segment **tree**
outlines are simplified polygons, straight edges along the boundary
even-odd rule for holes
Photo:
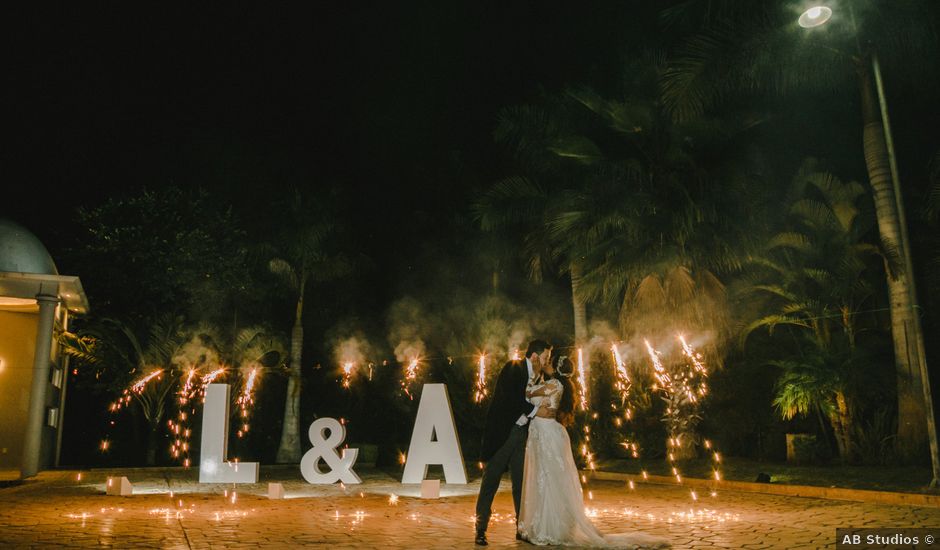
[[[595,151],[587,175],[558,194],[558,207],[551,222],[552,235],[562,243],[561,250],[583,251],[581,291],[586,299],[607,302],[618,308],[622,336],[634,336],[639,329],[664,332],[715,331],[714,344],[723,342],[729,323],[724,285],[719,276],[737,270],[756,232],[751,218],[744,213],[760,205],[761,182],[747,176],[748,163],[736,154],[736,139],[755,122],[732,113],[721,120],[704,117],[676,124],[664,112],[657,86],[666,62],[662,54],[652,52],[635,57],[625,68],[621,90],[604,96],[588,88],[568,91],[568,96],[579,105],[589,122],[580,126],[590,131],[567,139],[584,151]],[[713,361],[721,358],[715,344],[710,347]]]
[[[200,190],[187,191],[170,187],[129,196],[110,198],[100,205],[78,209],[77,221],[80,228],[73,244],[66,252],[66,260],[86,283],[90,299],[95,304],[94,315],[98,318],[116,318],[133,327],[147,329],[153,321],[168,313],[187,314],[191,319],[208,321],[230,316],[247,297],[247,265],[243,235],[231,211],[219,205],[207,192]]]
[[[143,339],[128,326],[115,320],[103,320],[95,326],[85,328],[80,334],[67,333],[63,339],[64,351],[78,361],[107,371],[110,391],[120,394],[118,399],[110,406],[112,413],[133,404],[138,407],[149,427],[144,462],[149,466],[155,465],[157,447],[169,406],[174,399],[180,370],[177,364],[177,357],[187,340],[181,316],[165,315],[151,325]]]
[[[499,181],[483,196],[476,209],[484,229],[506,228],[522,235],[523,249],[534,280],[547,268],[570,276],[576,341],[583,344],[587,335],[586,303],[607,302],[619,308],[622,333],[652,318],[661,318],[662,308],[668,305],[678,324],[689,330],[693,318],[721,331],[728,320],[723,305],[725,288],[714,273],[738,268],[747,233],[733,221],[743,219],[741,206],[754,196],[743,173],[709,161],[728,149],[735,136],[754,123],[746,119],[700,120],[678,125],[667,117],[659,100],[658,80],[665,66],[663,55],[654,52],[636,56],[624,67],[622,87],[610,99],[587,87],[570,89],[561,95],[544,97],[539,104],[506,108],[501,114],[495,136],[511,153],[522,175]]]
[[[808,160],[796,175],[791,186],[786,228],[769,239],[765,252],[751,262],[753,282],[746,290],[765,299],[761,309],[766,313],[746,325],[740,335],[743,343],[754,330],[766,329],[772,332],[778,325],[795,327],[803,336],[798,341],[799,357],[771,362],[783,371],[777,386],[776,404],[786,419],[817,409],[828,418],[837,440],[840,456],[845,462],[856,459],[853,439],[857,429],[851,381],[861,367],[857,339],[862,308],[874,292],[869,280],[872,274],[880,275],[877,265],[884,262],[891,269],[898,269],[897,252],[887,247],[867,241],[873,230],[873,223],[865,203],[869,197],[864,187],[854,181],[844,183],[830,173],[819,170],[816,161]]]
[[[231,402],[230,413],[238,427],[236,431],[238,438],[243,438],[249,429],[255,397],[255,391],[264,373],[270,371],[278,371],[286,359],[286,348],[280,335],[263,326],[252,326],[235,330],[235,334],[220,335],[218,330],[205,329],[201,332],[211,335],[208,344],[219,353],[219,364],[227,368],[232,376],[226,377],[226,381],[234,382],[230,398]]]
[[[550,226],[555,206],[553,195],[563,184],[566,178],[577,178],[579,166],[571,166],[565,160],[591,157],[589,152],[577,151],[577,145],[567,142],[565,106],[553,98],[548,98],[545,106],[525,105],[506,108],[500,113],[499,122],[495,133],[497,142],[504,146],[516,161],[521,175],[512,176],[497,182],[481,196],[474,206],[474,212],[484,231],[500,231],[520,237],[524,259],[530,279],[538,283],[546,272],[569,276],[575,334],[574,340],[577,347],[587,342],[587,303],[581,290],[583,274],[581,251],[572,246],[563,249],[561,243],[553,237]]]
[[[847,53],[831,46],[831,37],[821,28],[797,34],[796,14],[780,3],[767,0],[688,0],[664,12],[665,19],[678,26],[692,25],[696,30],[676,47],[663,81],[664,97],[671,113],[680,121],[734,101],[748,98],[756,93],[786,94],[808,90],[842,94],[853,87],[859,90],[863,150],[882,240],[891,248],[900,248],[902,231],[897,198],[894,193],[888,152],[875,87],[873,68],[878,55],[904,60],[891,66],[908,67],[919,81],[936,73],[928,60],[936,57],[938,49],[937,37],[930,25],[923,23],[932,17],[927,3],[917,0],[890,2],[876,0],[859,6],[859,14],[850,10],[828,24],[828,33],[854,36],[854,50]],[[923,346],[917,342],[910,273],[903,269],[886,271],[897,377],[898,405],[898,450],[909,459],[919,456],[927,441],[927,412],[918,355]]]
[[[328,281],[342,276],[350,271],[350,261],[337,248],[338,223],[326,205],[309,203],[299,191],[295,191],[286,213],[288,217],[279,241],[271,247],[277,253],[268,262],[270,271],[279,276],[293,294],[295,301],[290,343],[289,374],[281,437],[276,459],[278,463],[298,463],[301,457],[300,434],[300,403],[302,384],[302,361],[305,301],[310,283]]]
[[[781,371],[775,385],[775,395],[773,404],[783,419],[790,420],[797,416],[819,415],[827,419],[834,433],[840,458],[844,462],[852,462],[856,459],[857,449],[854,440],[857,428],[854,405],[850,400],[852,381],[861,359],[853,355],[853,351],[844,347],[836,349],[831,346],[824,347],[818,340],[808,339],[799,357],[772,361],[768,363]]]

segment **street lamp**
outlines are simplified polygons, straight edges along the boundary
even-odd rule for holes
[[[798,24],[804,28],[811,28],[820,26],[828,22],[832,15],[832,11],[829,7],[823,6],[812,6],[801,14],[798,20]]]
[[[892,182],[893,193],[899,228],[900,246],[903,255],[904,267],[908,277],[908,291],[912,310],[911,330],[915,348],[915,353],[922,381],[922,385],[933,476],[930,486],[937,487],[940,482],[940,457],[929,376],[926,362],[923,332],[918,312],[919,308],[917,299],[905,212],[901,192],[899,174],[897,164],[879,60],[876,51],[871,51],[872,73],[877,94]],[[804,28],[814,28],[824,25],[832,18],[832,9],[825,6],[813,6],[804,11],[798,19],[798,24]]]

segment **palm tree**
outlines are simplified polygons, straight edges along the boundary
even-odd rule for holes
[[[715,273],[738,268],[734,249],[720,237],[702,207],[709,208],[698,197],[692,198],[687,188],[676,186],[668,190],[655,175],[645,171],[641,177],[613,176],[607,182],[597,183],[560,201],[560,208],[551,223],[553,233],[564,247],[573,245],[587,251],[583,256],[584,276],[581,282],[582,295],[587,299],[610,303],[618,308],[621,334],[625,337],[634,336],[639,326],[669,332],[712,329],[725,333],[727,315],[724,286]]]
[[[897,269],[897,252],[864,240],[873,230],[873,220],[864,214],[868,195],[864,187],[855,182],[844,183],[829,173],[819,170],[815,161],[808,160],[792,182],[788,227],[770,239],[765,253],[752,261],[754,281],[746,291],[765,299],[763,309],[771,311],[749,323],[741,332],[742,344],[754,330],[767,329],[772,332],[779,325],[795,327],[811,345],[800,347],[802,354],[798,359],[771,362],[783,370],[775,403],[787,419],[817,407],[829,419],[843,460],[850,461],[855,458],[855,414],[848,382],[858,366],[857,340],[860,311],[874,292],[867,277],[881,261],[891,268]]]
[[[937,57],[937,39],[930,26],[922,23],[930,17],[928,5],[920,0],[867,2],[859,13],[842,14],[848,33],[856,37],[852,54],[833,48],[825,34],[818,29],[797,35],[796,16],[781,3],[768,0],[688,0],[664,12],[667,21],[682,26],[698,24],[698,30],[678,46],[663,80],[664,99],[674,117],[681,120],[757,93],[784,94],[808,90],[840,93],[857,86],[862,110],[862,144],[881,237],[888,246],[899,249],[902,233],[897,199],[893,191],[889,157],[872,72],[876,52],[905,61],[892,65],[908,67],[920,79],[934,71],[927,60]],[[916,326],[911,276],[905,269],[886,272],[898,387],[898,451],[907,458],[917,457],[927,442],[927,412],[917,354],[922,347],[913,336]]]
[[[249,429],[250,418],[254,399],[254,392],[264,372],[270,369],[276,369],[284,364],[286,357],[286,348],[282,338],[265,327],[252,326],[239,329],[232,335],[222,335],[216,330],[206,328],[199,332],[207,336],[207,343],[218,355],[219,364],[229,369],[233,376],[227,378],[233,385],[233,390],[230,394],[230,413],[233,421],[238,422],[237,435],[241,439]]]
[[[665,67],[664,55],[652,53],[639,57],[626,68],[623,90],[611,99],[585,88],[569,91],[569,97],[581,106],[593,123],[592,134],[569,139],[583,150],[602,151],[602,161],[595,161],[579,187],[566,190],[558,197],[559,208],[551,222],[554,237],[561,242],[561,250],[584,250],[581,291],[587,300],[606,301],[619,308],[621,332],[627,337],[641,327],[667,331],[712,330],[718,333],[717,343],[727,331],[728,319],[724,286],[718,275],[738,270],[750,240],[741,222],[748,220],[743,205],[755,205],[761,187],[732,166],[711,159],[730,158],[734,139],[754,123],[731,115],[723,120],[701,118],[676,124],[664,112],[656,85]],[[721,356],[713,346],[713,360]]]
[[[130,327],[116,320],[106,319],[95,328],[88,329],[79,334],[68,334],[63,341],[65,353],[87,364],[116,368],[117,372],[112,386],[114,390],[123,391],[122,398],[127,398],[138,406],[149,427],[145,457],[147,466],[155,466],[157,446],[162,430],[168,407],[173,399],[179,376],[176,358],[187,340],[182,318],[174,315],[164,315],[152,323],[144,341]],[[150,380],[137,391],[131,391],[131,384],[144,379]]]
[[[563,247],[552,235],[549,224],[556,206],[553,196],[567,179],[575,177],[580,166],[572,166],[564,160],[576,158],[585,163],[590,154],[575,149],[578,145],[567,142],[563,109],[555,99],[546,99],[546,106],[522,106],[504,109],[495,133],[497,141],[510,151],[524,175],[506,178],[494,184],[473,206],[475,216],[485,231],[497,231],[521,236],[522,252],[530,279],[539,283],[546,271],[569,276],[576,345],[583,345],[587,340],[587,303],[581,290],[583,274],[582,253],[573,246]]]
[[[897,252],[885,243],[873,243],[865,241],[872,228],[872,220],[864,214],[868,194],[858,182],[843,182],[828,172],[820,171],[815,160],[807,160],[793,181],[789,206],[789,227],[771,238],[764,255],[751,261],[764,273],[766,281],[752,285],[749,290],[771,296],[779,301],[779,312],[754,321],[741,332],[742,341],[756,328],[790,324],[811,330],[816,340],[824,345],[831,342],[833,332],[831,326],[834,322],[853,348],[856,342],[858,311],[874,292],[864,276],[872,270],[871,259],[881,260],[889,271],[900,269]]]
[[[304,332],[304,307],[309,283],[328,281],[342,276],[349,272],[350,264],[343,255],[335,251],[334,240],[338,230],[337,223],[329,211],[322,207],[317,208],[306,202],[299,191],[295,191],[289,209],[293,224],[287,228],[279,246],[274,247],[281,254],[270,259],[268,265],[271,272],[281,277],[295,297],[294,317],[290,340],[290,358],[288,366],[288,382],[281,437],[276,459],[277,463],[295,463],[300,461],[300,402],[302,383],[302,355]]]
[[[272,333],[269,329],[259,326],[254,326],[239,329],[232,339],[231,343],[224,348],[223,361],[241,370],[246,370],[254,368],[268,368],[281,362],[286,358],[286,349],[282,340],[279,336]]]
[[[840,458],[844,462],[851,462],[856,458],[855,431],[855,416],[849,397],[852,376],[857,362],[848,350],[837,352],[831,347],[821,347],[819,342],[810,339],[798,358],[772,361],[768,364],[780,369],[781,373],[775,384],[774,405],[783,419],[790,420],[797,416],[807,416],[815,413],[827,419],[834,433]]]
[[[719,172],[719,168],[704,162],[752,122],[744,120],[698,120],[681,126],[673,123],[664,113],[658,98],[658,79],[666,64],[662,54],[651,53],[639,56],[625,67],[623,90],[617,99],[607,99],[589,88],[572,89],[559,96],[545,97],[538,106],[515,107],[502,112],[495,137],[510,150],[525,176],[511,177],[494,185],[476,207],[484,229],[509,228],[523,235],[524,249],[533,279],[547,266],[557,266],[571,281],[576,343],[583,343],[587,336],[586,303],[606,300],[619,308],[622,331],[626,332],[643,317],[661,317],[664,304],[683,317],[676,322],[687,330],[693,317],[719,327],[725,326],[724,287],[714,273],[739,268],[741,255],[739,243],[747,240],[742,232],[736,232],[727,210],[746,201],[754,193],[740,173],[725,170],[721,177],[709,177],[709,171]]]

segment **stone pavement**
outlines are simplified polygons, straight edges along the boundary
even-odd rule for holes
[[[198,485],[195,470],[165,469],[140,469],[45,472],[35,481],[0,489],[0,548],[280,548],[327,545],[333,550],[348,548],[473,548],[473,511],[479,479],[465,486],[443,485],[441,500],[421,500],[418,487],[400,485],[394,477],[377,470],[359,470],[364,484],[352,486],[310,486],[302,480],[296,467],[262,467],[260,484],[232,486]],[[668,538],[676,548],[834,548],[836,527],[940,527],[940,509],[909,507],[724,491],[714,497],[706,493],[693,500],[687,487],[641,484],[632,490],[620,482],[598,481],[586,485],[586,506],[603,533],[639,530]],[[491,548],[531,548],[527,543],[514,541],[511,497],[507,480],[496,498],[489,536]],[[108,475],[126,475],[135,485],[134,497],[110,497],[103,494]],[[265,497],[269,481],[283,482],[288,497],[284,500],[269,500]]]

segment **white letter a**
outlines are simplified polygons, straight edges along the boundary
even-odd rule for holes
[[[467,477],[445,384],[424,384],[402,479],[402,483],[421,483],[426,475],[428,465],[442,464],[446,483],[467,484]]]

